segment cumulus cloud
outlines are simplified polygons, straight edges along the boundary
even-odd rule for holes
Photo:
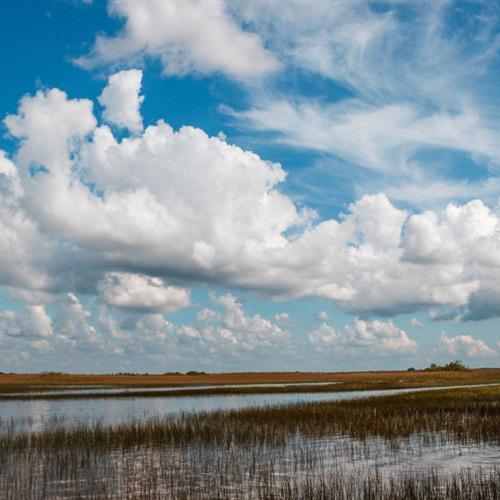
[[[0,312],[0,335],[4,335],[14,337],[18,337],[26,339],[36,340],[40,338],[49,337],[53,336],[53,330],[52,319],[47,313],[43,305],[26,306],[22,311],[8,311]]]
[[[190,302],[189,292],[185,289],[176,287],[166,286],[163,279],[128,273],[112,272],[106,274],[102,281],[99,282],[98,289],[103,301],[109,305],[122,309],[145,313],[160,313],[171,312],[189,306]]]
[[[369,351],[373,351],[384,354],[397,353],[410,353],[416,351],[417,343],[409,337],[405,331],[400,329],[391,321],[384,321],[376,320],[369,322],[359,319],[357,319],[350,324],[348,324],[343,332],[337,330],[325,323],[320,326],[309,334],[309,340],[316,349],[321,352],[332,352],[345,353],[354,355],[365,354]]]
[[[65,345],[82,350],[92,348],[98,348],[104,350],[104,340],[94,324],[91,311],[85,308],[75,294],[71,293],[67,293],[63,297],[59,297],[56,307],[55,329],[56,337],[56,343]]]
[[[413,352],[416,348],[417,344],[414,340],[410,339],[405,331],[400,329],[390,321],[385,322],[376,320],[368,322],[359,319],[347,326],[346,340],[348,346],[364,348],[372,347],[385,352]]]
[[[469,335],[460,335],[453,337],[448,336],[447,334],[443,332],[440,339],[439,349],[449,354],[456,356],[463,356],[473,358],[479,358],[492,356],[496,355],[496,351],[488,346],[483,340],[476,339]]]
[[[463,205],[449,204],[445,209],[413,213],[396,207],[384,194],[366,195],[349,205],[340,217],[316,222],[314,211],[299,208],[279,189],[286,177],[283,167],[188,125],[176,131],[163,121],[147,126],[143,132],[118,140],[107,125],[97,125],[90,100],[72,99],[60,90],[50,89],[22,98],[17,114],[8,116],[4,123],[19,145],[14,159],[0,156],[0,182],[5,195],[0,201],[0,245],[5,251],[0,266],[1,282],[25,295],[34,293],[32,303],[44,293],[65,293],[77,290],[94,293],[99,282],[102,297],[114,306],[158,312],[187,303],[185,292],[173,289],[160,280],[188,283],[206,283],[253,291],[278,298],[303,297],[324,297],[349,312],[365,316],[375,314],[390,315],[433,307],[454,309],[461,319],[477,319],[499,315],[500,279],[500,230],[498,208],[491,209],[478,199]]]
[[[19,201],[23,193],[23,187],[17,166],[7,157],[5,152],[0,149],[0,251],[2,256],[0,260],[0,281],[3,285],[26,289],[29,294],[34,290],[39,290],[50,286],[51,280],[45,271],[42,261],[52,249],[43,235],[39,232],[35,221],[26,214],[20,206]],[[35,304],[40,302],[36,300],[30,302]]]
[[[243,351],[252,351],[286,345],[289,339],[289,333],[280,326],[280,318],[274,323],[258,314],[251,316],[246,314],[240,301],[232,294],[217,296],[212,294],[212,302],[222,308],[222,312],[209,309],[202,310],[198,316],[198,326],[182,326],[177,333],[185,340],[198,343],[209,349],[227,349],[234,352]]]
[[[26,95],[20,100],[17,114],[7,116],[4,121],[11,135],[19,140],[20,147],[16,156],[16,161],[22,168],[36,167],[42,167],[53,170],[53,173],[60,173],[63,168],[68,168],[68,157],[83,137],[95,127],[96,120],[93,114],[93,102],[86,99],[68,99],[67,94],[56,88],[43,91],[39,91],[33,96]]]
[[[327,352],[331,350],[340,350],[342,342],[342,334],[332,327],[325,323],[323,323],[317,328],[308,335],[309,340],[314,347],[319,351],[323,352]]]
[[[164,73],[168,75],[184,75],[188,73],[208,74],[216,72],[222,72],[230,77],[240,79],[263,76],[277,69],[279,64],[275,57],[265,49],[258,35],[244,30],[237,21],[228,13],[224,2],[189,0],[178,2],[124,2],[113,0],[109,3],[109,15],[125,20],[125,27],[115,36],[97,36],[91,53],[75,61],[82,67],[89,68],[100,65],[126,63],[140,60],[147,56],[159,59],[163,66]]]
[[[213,308],[202,308],[197,311],[197,321],[193,324],[173,323],[166,319],[162,313],[143,311],[139,314],[128,315],[126,310],[120,310],[103,303],[99,306],[99,314],[93,318],[75,297],[71,295],[65,300],[57,315],[54,329],[56,333],[54,348],[74,349],[75,347],[118,355],[126,358],[138,356],[166,365],[172,363],[191,363],[194,357],[200,364],[221,363],[225,367],[232,361],[258,353],[263,356],[267,356],[279,349],[285,349],[289,347],[290,335],[282,326],[259,315],[250,315],[246,313],[241,302],[233,295],[229,294],[221,296],[211,295]]]
[[[141,132],[143,125],[140,110],[144,97],[140,95],[142,76],[142,70],[133,69],[131,70],[124,70],[114,74],[109,77],[107,86],[104,89],[99,98],[99,103],[104,107],[103,116],[104,120],[119,127],[126,128],[133,132]]]

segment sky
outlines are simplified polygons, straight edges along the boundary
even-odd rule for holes
[[[497,2],[219,1],[18,0],[0,6],[0,53],[3,68],[0,91],[0,371],[136,372],[205,371],[328,371],[417,368],[458,359],[473,367],[500,366],[500,58],[500,7]]]

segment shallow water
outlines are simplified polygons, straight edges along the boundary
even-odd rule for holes
[[[163,396],[103,398],[89,399],[68,399],[54,400],[48,399],[0,401],[0,432],[5,431],[7,427],[16,432],[30,430],[34,431],[61,426],[74,426],[80,424],[118,424],[141,418],[186,412],[193,412],[223,410],[304,402],[344,400],[372,396],[390,395],[428,390],[495,385],[499,384],[482,384],[445,387],[357,391],[265,394],[221,395],[167,397]]]
[[[127,388],[117,387],[83,386],[61,386],[52,389],[34,390],[4,394],[6,396],[14,398],[20,396],[32,395],[41,396],[52,396],[62,394],[80,395],[105,394],[109,393],[116,394],[132,394],[137,391],[150,393],[159,392],[186,391],[186,392],[204,389],[218,389],[222,388],[226,389],[235,388],[253,388],[257,387],[268,388],[280,388],[310,386],[325,386],[341,384],[345,382],[306,382],[302,383],[281,383],[229,384],[207,385],[203,384],[197,385],[182,385],[163,387],[125,387]]]
[[[342,435],[337,435],[326,438],[306,438],[298,436],[283,446],[266,444],[260,445],[220,447],[195,441],[186,447],[164,446],[141,446],[126,450],[92,450],[90,454],[71,449],[45,454],[26,455],[13,453],[5,463],[5,468],[0,470],[0,491],[8,491],[4,498],[15,500],[19,498],[46,498],[71,499],[81,495],[85,498],[198,498],[259,499],[268,497],[260,488],[278,488],[283,484],[299,485],[305,483],[318,486],[323,479],[333,478],[341,487],[333,489],[328,498],[365,498],[363,484],[382,486],[398,478],[437,475],[442,478],[441,487],[446,484],[446,478],[453,474],[466,481],[468,471],[486,478],[491,474],[500,458],[500,448],[488,445],[462,445],[449,441],[423,439],[419,434],[399,440],[396,447],[389,441],[379,438],[361,440]],[[467,495],[462,498],[498,498],[492,492],[498,491],[500,484],[497,479],[493,490],[482,496]],[[427,493],[417,498],[442,498],[437,495]],[[389,498],[416,498],[417,496],[393,496]],[[17,488],[12,492],[12,478],[16,480]],[[351,492],[347,495],[337,496],[343,489]],[[399,480],[398,487],[403,488],[407,483]],[[297,500],[304,497],[299,494],[292,497]],[[454,500],[463,496],[445,497]]]

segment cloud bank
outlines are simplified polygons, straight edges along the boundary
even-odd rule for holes
[[[163,120],[119,141],[106,124],[97,124],[91,100],[69,98],[62,90],[49,89],[21,99],[17,114],[8,116],[4,121],[18,148],[12,160],[2,153],[0,224],[3,228],[0,244],[6,250],[0,275],[3,284],[21,293],[48,294],[100,291],[106,302],[117,307],[166,311],[189,303],[187,292],[165,285],[163,280],[188,284],[205,283],[252,291],[275,298],[322,297],[351,313],[390,315],[433,307],[452,309],[457,319],[478,319],[499,316],[500,280],[500,229],[498,207],[488,208],[479,199],[463,205],[449,204],[444,210],[413,213],[396,207],[384,194],[366,195],[350,205],[339,219],[318,220],[313,210],[301,210],[278,188],[287,178],[283,167],[188,125],[175,131]]]

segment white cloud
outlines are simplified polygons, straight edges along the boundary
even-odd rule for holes
[[[421,207],[450,201],[455,192],[464,202],[493,189],[500,160],[500,150],[496,136],[499,103],[492,62],[497,57],[499,42],[494,28],[498,19],[488,6],[481,6],[473,23],[454,2],[418,3],[392,3],[382,10],[374,9],[370,2],[341,2],[333,8],[322,2],[239,2],[233,10],[260,35],[270,49],[285,63],[289,72],[306,73],[319,79],[321,86],[304,94],[301,88],[292,86],[288,96],[282,89],[268,86],[252,93],[249,108],[231,113],[241,125],[266,134],[265,139],[329,155],[329,169],[349,178],[362,193],[385,191],[395,198]],[[484,180],[473,182],[457,168],[456,152],[461,152],[464,161],[483,174]],[[451,26],[450,19],[464,20]],[[429,159],[430,151],[438,157],[433,161]],[[362,179],[370,173],[368,181]]]
[[[160,313],[171,312],[189,306],[190,302],[189,292],[185,289],[176,287],[167,286],[162,279],[140,275],[127,273],[112,272],[106,274],[104,278],[98,283],[98,290],[103,301],[109,305],[123,309],[145,313]]]
[[[358,348],[368,348],[372,347],[383,352],[413,352],[416,348],[417,344],[414,340],[410,339],[405,331],[400,329],[390,321],[382,321],[376,320],[369,322],[357,319],[351,324],[347,326],[346,342],[349,347]]]
[[[327,324],[323,323],[317,328],[312,332],[308,336],[309,340],[317,350],[323,352],[327,352],[331,350],[340,350],[342,342],[342,334]]]
[[[424,323],[417,318],[413,317],[410,320],[410,324],[415,327],[419,328],[423,328],[424,327]]]
[[[267,2],[232,2],[233,10],[262,37],[270,48],[287,64],[334,81],[372,102],[402,98],[408,101],[421,97],[429,102],[439,102],[445,106],[457,103],[459,89],[471,95],[467,83],[484,75],[486,64],[495,58],[498,47],[495,26],[496,17],[488,6],[480,10],[482,16],[471,23],[455,26],[454,36],[449,36],[447,18],[465,19],[468,13],[452,3],[421,4],[417,3],[389,4],[385,10],[376,9],[368,2],[341,2],[332,9],[328,3],[295,1],[284,2],[271,0]]]
[[[104,120],[119,127],[126,128],[133,132],[141,132],[143,125],[140,110],[144,97],[140,95],[142,76],[142,70],[133,69],[131,70],[124,70],[114,74],[109,77],[107,86],[104,89],[99,98],[100,104],[104,107],[103,116]]]
[[[289,314],[285,312],[281,312],[283,313],[277,313],[274,317],[277,323],[284,325],[288,325],[291,322]]]
[[[321,321],[327,321],[329,318],[329,314],[325,311],[321,311],[315,316]]]
[[[233,78],[242,79],[253,77],[259,77],[278,69],[279,64],[273,55],[266,50],[257,34],[244,31],[239,24],[226,10],[224,2],[206,0],[202,1],[190,0],[179,2],[124,2],[113,0],[109,2],[109,14],[125,20],[125,26],[115,37],[97,36],[91,53],[77,60],[77,64],[89,68],[99,65],[136,62],[146,57],[158,58],[163,66],[164,73],[168,75],[184,75],[192,72],[202,74],[221,72]]]
[[[6,193],[0,204],[0,244],[5,256],[0,265],[0,278],[4,285],[26,289],[18,295],[33,293],[32,302],[40,302],[42,293],[63,293],[81,289],[92,292],[107,273],[149,276],[186,283],[207,283],[254,291],[279,298],[298,297],[325,297],[344,309],[357,314],[395,314],[433,307],[455,308],[462,319],[475,319],[499,315],[500,279],[500,222],[497,208],[491,210],[478,200],[462,205],[449,204],[446,209],[413,213],[395,207],[384,194],[362,196],[338,218],[316,222],[310,211],[300,212],[289,197],[278,191],[287,174],[282,167],[192,127],[183,127],[177,131],[161,121],[137,135],[117,140],[108,126],[96,126],[91,101],[69,99],[63,91],[49,90],[22,98],[18,114],[7,117],[6,125],[18,141],[19,148],[13,162],[2,155],[1,189]],[[148,281],[144,288],[154,290],[153,312],[168,306],[155,295],[163,288]],[[123,307],[149,307],[133,294],[133,299],[124,291]],[[43,167],[44,171],[29,173],[29,166]]]
[[[51,279],[45,272],[40,262],[52,250],[38,230],[36,223],[19,207],[19,199],[23,194],[23,188],[17,167],[6,155],[4,151],[0,150],[0,252],[2,256],[0,260],[0,284],[24,288],[30,291],[44,288],[50,285]],[[32,303],[40,303],[36,300]]]
[[[383,190],[391,200],[406,202],[419,209],[425,208],[438,209],[450,202],[461,203],[479,199],[488,204],[494,205],[497,201],[500,190],[500,177],[491,177],[474,181],[447,179],[436,179],[430,172],[419,178],[388,184],[386,180],[379,183],[373,181],[371,185],[359,184],[356,191],[364,193],[376,192]]]
[[[7,116],[4,121],[11,135],[18,139],[21,144],[15,161],[23,168],[44,166],[55,174],[68,167],[69,155],[77,145],[80,140],[96,126],[96,120],[92,111],[93,105],[92,101],[85,99],[68,99],[67,94],[59,89],[50,89],[46,91],[39,91],[33,96],[26,95],[20,101],[17,114]]]
[[[258,101],[249,110],[229,113],[251,129],[275,134],[275,141],[295,147],[332,154],[359,167],[387,175],[400,175],[407,179],[413,179],[420,165],[413,158],[417,152],[426,148],[442,148],[461,151],[487,158],[496,164],[500,164],[500,148],[495,138],[494,128],[483,122],[475,109],[464,109],[453,113],[445,111],[431,112],[420,110],[416,104],[405,103],[374,105],[365,103],[358,99],[347,99],[334,104],[330,104],[312,99],[301,99],[295,102],[287,99],[271,97]],[[400,189],[399,196],[404,194]]]
[[[493,356],[497,353],[482,340],[476,339],[469,335],[459,335],[454,337],[450,337],[443,332],[440,339],[439,348],[449,354],[456,356],[464,356],[472,358],[479,358],[484,357]]]
[[[355,319],[351,324],[347,325],[344,332],[337,331],[332,327],[324,323],[319,327],[309,334],[309,340],[316,350],[323,352],[335,352],[353,355],[365,354],[368,352],[374,352],[386,354],[393,353],[410,353],[415,351],[417,343],[409,337],[405,331],[400,329],[390,321],[382,321],[376,320],[369,322],[359,319]]]
[[[42,305],[30,305],[19,311],[5,311],[0,313],[0,335],[4,335],[26,339],[35,340],[41,337],[51,337],[53,334],[53,329],[52,320]]]
[[[220,352],[227,351],[237,353],[271,349],[280,346],[287,346],[289,338],[289,333],[276,323],[270,321],[257,314],[252,316],[247,315],[243,309],[242,305],[235,296],[229,294],[220,296],[212,295],[213,303],[222,307],[222,312],[206,309],[202,310],[198,316],[198,326],[181,326],[177,333],[181,342],[189,342],[206,349],[210,352]]]
[[[56,308],[57,310],[54,329],[57,335],[57,342],[75,348],[82,349],[89,348],[89,345],[103,349],[104,347],[104,342],[101,335],[93,324],[93,320],[91,312],[83,306],[78,297],[72,293],[68,293],[58,299]]]

